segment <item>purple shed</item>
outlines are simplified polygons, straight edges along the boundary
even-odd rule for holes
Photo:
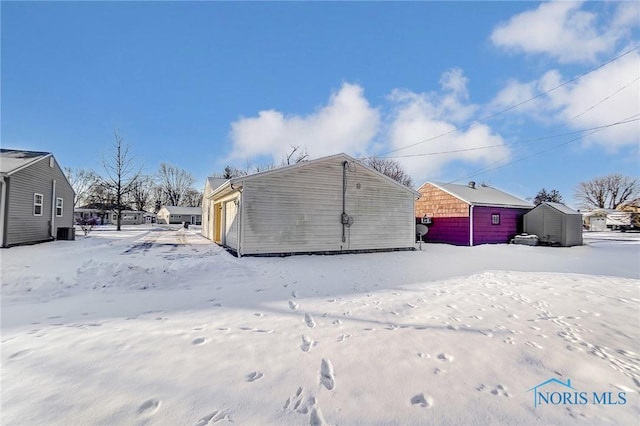
[[[427,182],[418,189],[422,196],[415,203],[417,222],[427,224],[429,231],[423,239],[427,242],[436,242],[470,246],[491,243],[506,243],[523,230],[523,215],[533,208],[531,204],[521,199],[486,185],[478,185],[470,181],[468,185],[448,184]]]

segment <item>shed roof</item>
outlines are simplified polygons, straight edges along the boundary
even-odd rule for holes
[[[546,205],[555,209],[561,212],[562,213],[569,215],[581,215],[581,213],[574,210],[561,203],[551,202],[544,202],[539,205]]]
[[[5,174],[11,174],[39,160],[52,155],[51,153],[45,152],[21,150],[5,149],[0,149],[0,173]]]
[[[171,214],[178,215],[198,215],[202,214],[202,207],[193,207],[171,206],[161,206],[164,208]]]
[[[532,204],[526,201],[489,186],[477,185],[472,186],[468,185],[432,182],[427,182],[463,201],[470,205],[485,206],[513,207],[522,208],[533,208]]]

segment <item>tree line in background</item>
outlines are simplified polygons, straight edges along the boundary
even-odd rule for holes
[[[134,159],[130,152],[130,145],[126,144],[116,130],[113,135],[115,139],[112,149],[102,157],[100,171],[85,169],[77,169],[65,168],[65,173],[75,192],[74,207],[93,208],[103,210],[115,210],[117,214],[117,230],[121,229],[122,210],[150,211],[156,213],[163,205],[176,206],[201,206],[202,193],[194,188],[195,181],[191,173],[170,164],[162,163],[157,173],[152,175],[146,175],[142,173],[142,167],[136,164]]]
[[[102,173],[86,169],[73,170],[65,167],[66,175],[75,192],[74,207],[85,207],[117,211],[117,229],[120,230],[122,210],[152,211],[156,214],[162,205],[200,207],[202,202],[202,192],[194,188],[195,181],[191,173],[167,163],[162,163],[155,175],[143,175],[130,153],[130,145],[124,143],[123,139],[116,130],[114,134],[115,139],[112,151],[102,157]],[[624,176],[619,174],[612,174],[579,183],[575,190],[574,197],[584,209],[604,208],[615,209],[630,202],[638,202],[640,195],[640,181],[635,177]],[[274,169],[306,161],[309,157],[306,148],[292,146],[290,152],[284,156],[279,164],[273,162],[265,165],[242,168],[227,166],[221,173],[215,173],[214,177],[229,179],[250,174]],[[386,158],[370,157],[361,161],[366,165],[400,183],[412,188],[412,180],[398,161]],[[532,200],[535,205],[545,202],[564,203],[563,197],[558,190],[542,188]]]

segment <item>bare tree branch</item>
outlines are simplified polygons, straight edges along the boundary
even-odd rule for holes
[[[159,173],[158,171],[159,184],[167,205],[180,206],[185,196],[189,190],[191,190],[194,183],[194,178],[190,173],[184,170],[166,163],[161,163]]]
[[[595,178],[589,181],[579,183],[575,191],[574,197],[579,201],[581,208],[604,208],[615,209],[626,202],[640,196],[640,182],[638,178],[620,175],[621,174],[610,174],[610,175]]]
[[[375,157],[370,157],[364,161],[364,163],[375,170],[408,187],[412,187],[412,180],[402,167],[400,163],[395,160]]]

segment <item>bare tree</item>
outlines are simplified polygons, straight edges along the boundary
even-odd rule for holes
[[[579,183],[575,191],[575,197],[583,208],[607,208],[614,209],[628,201],[638,197],[640,194],[640,181],[635,177],[624,176],[619,174],[610,174],[610,175],[595,178],[589,181]]]
[[[179,206],[187,191],[191,189],[194,182],[193,176],[188,172],[184,170],[166,163],[162,163],[158,174],[159,178],[159,184],[167,205]]]
[[[564,203],[563,198],[559,191],[555,190],[548,191],[543,187],[536,195],[533,200],[533,203],[537,206],[543,202],[547,202]]]
[[[186,191],[182,202],[184,206],[193,207],[199,207],[202,205],[202,201],[203,193],[200,191],[191,188]]]
[[[390,159],[374,157],[371,157],[364,160],[364,164],[400,183],[408,187],[412,187],[412,179],[406,172],[398,161]]]
[[[292,149],[290,153],[286,155],[282,162],[282,166],[294,164],[307,160],[309,156],[307,152],[306,148],[300,149],[300,146],[295,146],[291,146]]]
[[[149,176],[140,176],[136,181],[131,190],[130,197],[132,203],[135,209],[139,211],[145,211],[149,205],[151,203],[154,189],[154,184],[153,179]]]
[[[67,179],[71,185],[75,193],[74,200],[74,207],[76,207],[80,201],[85,204],[93,186],[97,183],[98,179],[97,175],[93,171],[85,169],[78,169],[74,170],[69,167],[65,167],[64,171]]]
[[[102,157],[102,164],[105,174],[101,179],[102,185],[115,197],[115,205],[117,212],[117,231],[121,231],[121,221],[124,197],[131,192],[140,174],[140,169],[136,168],[130,153],[130,146],[124,143],[123,139],[115,129],[114,134],[115,140],[112,152],[106,157]]]

